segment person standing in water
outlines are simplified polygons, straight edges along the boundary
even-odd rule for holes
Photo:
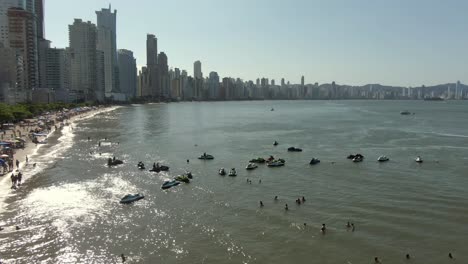
[[[325,224],[322,224],[321,230],[322,234],[325,234],[326,233],[326,229]]]

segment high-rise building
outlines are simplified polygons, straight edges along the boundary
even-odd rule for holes
[[[100,11],[96,11],[97,19],[97,44],[96,48],[104,53],[104,80],[105,90],[106,96],[110,96],[111,93],[119,92],[117,88],[119,79],[118,78],[118,70],[116,40],[116,19],[117,11],[112,12],[110,4],[108,9],[104,8]]]
[[[31,100],[31,92],[32,88],[36,87],[38,79],[37,54],[37,40],[35,34],[34,14],[21,8],[8,8],[9,43],[9,47],[15,51],[18,63],[22,63],[22,71],[18,73],[19,77],[17,86],[20,100],[18,101]]]
[[[209,76],[208,87],[208,99],[213,100],[218,99],[222,99],[220,93],[219,95],[219,91],[220,79],[218,73],[213,71],[214,72],[210,72]]]
[[[45,38],[44,23],[44,0],[34,0],[34,11],[36,19],[36,30],[37,38],[39,39],[43,39]]]
[[[281,80],[281,86],[284,87],[285,85],[285,80],[283,77]]]
[[[96,93],[100,93],[98,83],[98,74],[97,65],[99,56],[96,47],[96,41],[97,29],[95,25],[90,22],[84,22],[80,19],[75,19],[73,24],[69,26],[70,67],[70,88],[71,92],[76,93],[78,99],[83,100],[92,100],[96,98]]]
[[[40,38],[42,39],[38,39],[38,75],[39,79],[38,83],[38,87],[44,88],[47,87],[46,84],[46,77],[47,79],[46,72],[46,53],[49,48],[50,50],[50,43],[52,43],[48,40],[44,39]]]
[[[168,99],[171,97],[170,92],[170,82],[169,77],[168,60],[167,56],[164,52],[160,52],[158,56],[158,71],[160,95],[160,97],[164,99]]]
[[[15,53],[12,49],[5,47],[0,41],[0,102],[13,103],[15,102],[13,97],[11,97],[15,94],[16,86],[16,73],[17,75],[16,66],[16,58]]]
[[[63,49],[55,48],[47,48],[45,55],[45,83],[44,87],[49,88],[56,90],[65,90],[69,89],[70,82],[69,77],[69,61],[68,54],[67,50]]]
[[[8,48],[10,45],[9,34],[9,24],[8,9],[13,8],[23,8],[24,10],[25,6],[23,0],[4,0],[0,1],[0,43],[2,43],[4,47],[4,48]]]
[[[148,95],[154,98],[160,98],[161,93],[159,85],[160,81],[159,81],[158,58],[158,53],[157,38],[151,34],[147,34],[146,48],[147,50],[147,61],[148,83],[149,93]]]
[[[120,81],[119,80],[120,88],[121,92],[125,94],[127,98],[131,98],[136,97],[137,93],[136,85],[137,83],[137,75],[136,60],[133,55],[133,51],[123,49],[119,49],[118,52],[119,77]]]
[[[197,79],[203,79],[202,66],[200,61],[195,61],[194,64],[194,78]]]

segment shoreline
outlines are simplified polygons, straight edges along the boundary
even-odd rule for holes
[[[61,142],[59,141],[54,144],[37,144],[35,145],[29,137],[26,137],[26,146],[22,149],[15,149],[14,160],[19,160],[20,162],[19,170],[23,173],[24,177],[23,184],[35,175],[37,172],[31,170],[27,170],[27,168],[33,168],[28,164],[34,164],[34,157],[43,146],[50,148]],[[114,111],[122,106],[104,106],[96,109],[92,109],[86,112],[77,114],[62,122],[69,125],[59,127],[56,129],[52,128],[47,135],[46,138],[48,138],[59,133],[63,134],[64,129],[72,129],[69,131],[73,131],[73,128],[76,124],[76,122],[92,118],[99,114]],[[0,176],[0,214],[4,212],[7,205],[5,202],[7,198],[12,197],[16,195],[17,190],[11,189],[11,181],[10,176],[17,170],[16,165],[13,171],[5,173],[3,176]],[[26,163],[26,155],[28,158],[30,162]],[[17,189],[21,191],[21,188]]]

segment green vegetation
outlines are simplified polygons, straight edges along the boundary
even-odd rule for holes
[[[90,104],[86,103],[75,104],[75,103],[68,104],[64,103],[40,104],[31,104],[27,103],[23,104],[9,105],[0,103],[0,122],[4,122],[19,121],[23,119],[30,118],[34,117],[34,116],[42,114],[49,111],[54,111],[61,110],[65,108],[70,109],[78,107],[90,106]]]

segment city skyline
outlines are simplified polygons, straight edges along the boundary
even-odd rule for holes
[[[349,4],[343,1],[313,2],[296,1],[289,4],[272,1],[267,5],[261,5],[266,1],[257,1],[249,6],[245,0],[227,4],[221,15],[214,1],[202,0],[196,5],[188,1],[175,3],[141,1],[137,7],[129,3],[113,0],[112,9],[120,10],[117,25],[117,47],[133,50],[139,67],[146,65],[146,54],[145,39],[147,33],[154,34],[159,41],[159,49],[169,56],[169,67],[182,69],[192,72],[193,61],[201,60],[205,74],[215,70],[221,76],[239,77],[245,80],[253,80],[262,76],[277,80],[284,78],[292,83],[300,83],[301,75],[305,75],[306,83],[329,83],[333,81],[344,84],[359,85],[374,83],[403,86],[431,85],[457,81],[466,82],[468,54],[462,49],[468,44],[468,38],[463,35],[466,19],[461,12],[468,4],[455,1],[440,3],[433,1],[413,1],[409,3],[398,1],[390,3],[374,3],[370,1],[355,1]],[[61,33],[76,17],[96,23],[94,12],[108,5],[110,1],[67,1],[47,0],[45,6],[46,38],[52,40],[52,46],[65,47],[68,39]],[[161,10],[155,15],[156,10]]]

